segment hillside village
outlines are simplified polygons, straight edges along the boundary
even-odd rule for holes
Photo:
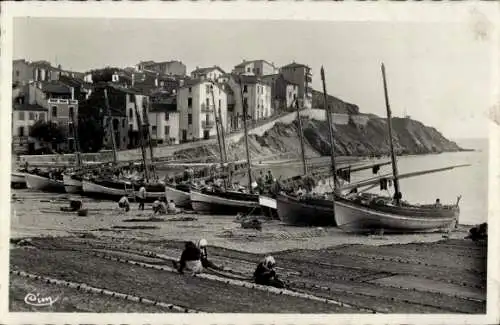
[[[216,65],[209,67],[197,67],[189,73],[185,64],[180,61],[153,62],[149,61],[139,62],[135,67],[95,69],[84,73],[65,70],[60,66],[55,67],[48,61],[29,62],[21,59],[13,61],[12,81],[13,85],[12,127],[13,153],[20,154],[42,152],[43,145],[32,133],[33,126],[46,122],[54,122],[64,135],[55,148],[57,152],[73,152],[76,148],[75,135],[79,134],[80,141],[93,143],[82,144],[81,151],[96,151],[112,147],[111,128],[115,136],[115,145],[118,150],[137,148],[140,144],[140,128],[144,131],[148,129],[154,146],[178,144],[216,137],[216,118],[220,117],[225,133],[239,132],[243,126],[243,102],[248,108],[247,124],[252,127],[295,109],[296,98],[301,108],[324,108],[322,93],[311,89],[313,75],[309,66],[295,62],[279,67],[265,60],[244,61],[234,66],[230,73]],[[358,114],[358,107],[330,96],[329,101],[335,112],[345,115]]]

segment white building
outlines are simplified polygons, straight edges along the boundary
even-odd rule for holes
[[[207,139],[217,135],[215,116],[221,113],[222,117],[222,123],[225,132],[227,129],[227,94],[222,84],[215,83],[207,80],[193,79],[185,82],[178,91],[177,96],[177,107],[179,112],[180,128],[180,141],[182,142],[200,139]]]
[[[176,96],[169,99],[171,100],[166,100],[159,102],[152,103],[148,114],[150,126],[150,132],[152,140],[159,144],[179,144],[180,140],[179,121],[180,114],[177,110]]]
[[[197,67],[194,71],[191,72],[191,77],[194,79],[208,80],[217,81],[226,74],[224,70],[217,66],[216,66],[205,68],[201,68]]]
[[[270,75],[278,73],[278,69],[271,63],[265,60],[259,60],[245,61],[235,66],[232,73],[239,74],[259,76]]]
[[[239,76],[233,76],[229,79],[228,84],[233,92],[234,102],[234,108],[232,111],[232,120],[233,128],[240,128],[242,125],[243,108],[241,102],[246,103],[248,110],[248,114],[251,120],[256,121],[269,118],[273,115],[271,91],[271,86],[256,76],[251,76],[241,75]],[[243,93],[243,100],[242,102],[241,95]]]

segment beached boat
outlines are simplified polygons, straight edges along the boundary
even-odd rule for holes
[[[134,186],[134,194],[137,198],[138,196],[138,192],[141,186],[144,186],[146,190],[146,201],[148,202],[152,202],[156,200],[160,197],[164,197],[165,193],[165,185],[162,183],[135,183]]]
[[[386,233],[402,233],[423,232],[447,229],[451,230],[458,222],[460,212],[459,205],[460,197],[458,197],[456,204],[443,206],[438,200],[434,205],[412,205],[402,201],[402,195],[400,191],[399,180],[403,178],[412,177],[464,166],[465,165],[453,166],[439,169],[416,172],[399,175],[396,157],[393,142],[391,120],[391,112],[389,103],[384,64],[381,65],[387,113],[387,121],[392,167],[392,175],[385,175],[351,184],[342,188],[337,188],[338,192],[352,188],[357,190],[363,186],[372,186],[378,182],[386,188],[389,180],[394,183],[394,197],[388,198],[371,194],[354,194],[343,197],[335,198],[335,219],[338,227],[345,231],[360,233],[379,231]]]
[[[63,174],[63,179],[64,187],[66,192],[74,194],[83,192],[82,177],[76,174]]]
[[[333,212],[333,203],[331,199],[311,198],[306,198],[296,197],[282,193],[278,194],[276,199],[277,205],[277,212],[280,220],[288,225],[301,226],[336,226],[336,224]]]
[[[82,188],[85,195],[94,197],[100,199],[106,199],[117,200],[124,196],[129,196],[133,195],[134,191],[133,184],[129,182],[118,180],[96,179],[90,180],[82,179]]]
[[[25,174],[21,172],[11,172],[11,186],[14,187],[26,187],[26,183]]]
[[[277,211],[277,203],[276,196],[274,195],[268,194],[266,195],[259,195],[259,204],[263,215],[271,219],[275,219],[275,220],[279,219],[279,217]]]
[[[165,197],[168,201],[173,200],[176,206],[181,207],[191,207],[190,189],[191,190],[189,185],[185,184],[171,185],[167,184],[165,187]]]
[[[64,193],[65,191],[64,187],[64,183],[60,180],[53,179],[48,176],[44,176],[30,173],[26,173],[25,176],[26,184],[29,189],[39,190],[42,191],[51,192]]]
[[[250,214],[248,213],[256,214],[260,213],[259,198],[258,194],[251,194],[229,191],[214,192],[195,189],[191,189],[190,194],[191,203],[194,211],[201,213],[224,215],[240,213]]]
[[[393,205],[382,199],[377,204],[377,198],[371,200],[336,198],[335,212],[335,219],[338,227],[347,232],[362,233],[367,233],[381,231],[385,233],[406,233],[435,231],[448,229],[453,229],[457,222],[460,213],[459,204],[442,206],[428,205]]]

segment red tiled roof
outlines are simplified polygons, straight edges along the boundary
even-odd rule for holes
[[[221,68],[218,66],[214,66],[212,67],[198,68],[192,71],[192,74],[201,74],[209,72],[216,69],[220,71],[224,74],[225,74],[225,71]]]
[[[260,60],[256,60],[244,61],[241,63],[235,66],[235,68],[237,68],[245,66],[245,65],[257,62],[264,62],[270,65],[274,66],[274,65],[267,61],[262,59],[258,59]]]

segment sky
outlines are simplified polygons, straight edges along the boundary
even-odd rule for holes
[[[450,139],[488,137],[487,116],[491,101],[493,69],[492,62],[492,42],[473,33],[467,23],[413,23],[261,20],[201,20],[69,18],[14,18],[13,59],[47,60],[64,68],[81,72],[106,66],[127,67],[145,60],[165,61],[180,60],[186,65],[189,72],[196,68],[217,65],[228,71],[243,60],[264,59],[280,67],[293,61],[310,65],[313,75],[313,88],[321,91],[320,68],[325,66],[327,93],[359,106],[361,112],[386,116],[380,65],[385,62],[389,95],[393,116],[407,115],[437,129]]]

